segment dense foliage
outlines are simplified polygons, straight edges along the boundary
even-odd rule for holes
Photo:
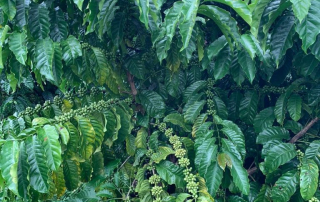
[[[253,202],[320,201],[319,179],[320,153],[319,125],[320,79],[320,0],[135,0],[0,0],[0,201],[166,201],[171,202],[196,201]]]

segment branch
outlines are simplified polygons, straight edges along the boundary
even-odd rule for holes
[[[312,119],[304,128],[293,137],[292,138],[289,142],[290,143],[294,143],[299,139],[314,125],[319,119],[317,116],[316,118]],[[257,171],[257,167],[254,167],[249,169],[248,168],[247,172],[250,176],[251,175]]]
[[[137,92],[134,82],[133,77],[134,76],[130,74],[128,70],[127,73],[127,78],[131,88],[131,93],[135,99],[136,94],[137,96]]]

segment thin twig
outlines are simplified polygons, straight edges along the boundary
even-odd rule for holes
[[[133,96],[134,99],[137,94],[137,92],[134,82],[133,75],[130,74],[128,70],[127,73],[127,78],[131,88],[131,93]]]
[[[127,158],[121,165],[117,170],[117,173],[124,165],[131,157],[130,155],[128,158],[127,156]]]
[[[317,116],[316,118],[312,119],[304,128],[293,137],[292,138],[289,142],[290,143],[294,143],[298,140],[313,126],[319,119]],[[257,167],[254,167],[249,169],[248,168],[247,172],[250,176],[251,175],[257,171]]]

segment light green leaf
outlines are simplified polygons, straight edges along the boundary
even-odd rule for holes
[[[259,44],[255,44],[257,43],[257,40],[254,40],[254,36],[253,36],[250,34],[245,34],[241,35],[241,43],[244,48],[248,53],[253,61],[254,58],[256,53],[257,47],[260,47]]]
[[[135,140],[135,144],[136,148],[142,148],[147,149],[147,141],[148,133],[146,129],[147,128],[142,128],[137,132],[137,136]]]
[[[317,165],[313,160],[307,159],[302,162],[300,177],[300,192],[303,199],[308,200],[312,198],[316,191],[318,186],[319,173],[319,169]]]
[[[156,165],[156,170],[160,177],[169,184],[172,185],[174,184],[176,187],[181,188],[185,187],[185,183],[184,178],[183,169],[169,161],[163,161]]]
[[[300,22],[307,16],[309,9],[311,5],[311,0],[290,0],[292,4],[292,7],[294,14],[299,21]]]
[[[94,48],[92,46],[93,53],[90,58],[91,60],[90,64],[91,64],[96,77],[96,81],[101,85],[102,85],[106,82],[108,75],[109,77],[111,73],[110,66],[105,56],[101,50],[102,49]]]
[[[16,90],[17,84],[18,84],[18,80],[12,72],[11,74],[7,74],[7,78],[10,86],[11,87],[13,92],[17,91]]]
[[[210,165],[208,169],[208,171],[205,176],[206,185],[208,189],[208,191],[211,196],[215,196],[218,189],[219,189],[220,185],[222,182],[223,175],[223,171],[218,164],[216,160],[215,162]]]
[[[278,99],[275,105],[274,113],[276,117],[278,123],[282,125],[285,118],[286,108],[287,104],[286,95],[284,94],[282,94]]]
[[[302,98],[297,94],[292,94],[288,101],[288,109],[290,116],[294,121],[298,121],[300,119],[301,115],[302,102]]]
[[[276,182],[272,189],[272,198],[274,201],[281,202],[286,202],[290,200],[291,196],[295,193],[297,188],[297,184],[299,183],[299,175],[297,171],[296,170],[292,170],[283,174]]]
[[[249,6],[252,11],[252,17],[251,30],[250,30],[252,34],[256,37],[257,37],[259,29],[259,25],[260,25],[261,18],[266,7],[271,0],[254,0]]]
[[[0,74],[4,68],[3,59],[3,51],[2,49],[4,45],[4,43],[6,39],[7,32],[9,31],[10,27],[7,25],[6,24],[4,28],[0,28]],[[4,62],[6,62],[5,60]]]
[[[9,48],[14,54],[16,58],[21,64],[25,65],[25,62],[27,58],[27,53],[28,53],[26,45],[26,35],[23,31],[22,33],[17,32],[13,32],[9,37]]]
[[[136,149],[135,142],[135,137],[132,135],[130,134],[126,136],[125,139],[126,145],[126,149],[127,153],[131,156],[134,156],[135,154]]]
[[[179,25],[180,30],[180,34],[182,38],[183,47],[179,50],[181,51],[187,48],[189,44],[189,42],[191,38],[193,29],[195,24],[197,13],[198,8],[200,3],[200,0],[183,0],[183,6],[181,10],[181,21]]]
[[[139,97],[141,103],[149,115],[150,116],[152,117],[159,118],[163,117],[165,112],[166,108],[165,104],[161,96],[157,93],[153,91],[145,90],[144,90],[140,92]]]
[[[67,39],[61,42],[62,51],[63,53],[63,60],[68,64],[66,65],[70,65],[74,59],[75,60],[78,57],[82,56],[82,52],[81,45],[77,38],[73,37],[75,36],[70,35]]]
[[[271,188],[267,185],[264,184],[260,190],[259,194],[257,196],[254,201],[255,202],[270,202],[271,200]]]
[[[319,0],[315,0],[311,2],[311,5],[309,11],[307,15],[301,22],[297,24],[296,29],[297,33],[298,33],[300,38],[302,41],[302,49],[303,49],[305,53],[309,47],[315,42],[317,36],[320,32],[320,21],[318,20],[320,16],[319,9],[320,11],[320,2]]]
[[[293,144],[287,143],[281,143],[273,147],[269,151],[266,156],[264,165],[266,173],[270,173],[277,169],[280,165],[282,165],[286,163],[292,159],[296,156],[296,151]]]
[[[49,20],[49,12],[45,3],[46,2],[42,2],[41,4],[32,3],[29,12],[28,24],[30,31],[32,35],[35,39],[44,39],[48,37],[50,29],[49,30],[50,25]]]
[[[233,176],[233,181],[235,184],[244,195],[248,195],[250,190],[249,180],[248,178],[248,174],[246,170],[243,166],[241,161],[235,156],[230,152],[226,152],[228,151],[224,152],[231,158],[232,163],[232,167],[230,168],[231,174],[232,178]]]
[[[293,36],[295,33],[295,19],[292,13],[293,12],[287,12],[285,16],[284,14],[275,25],[273,31],[271,35],[271,39],[270,43],[271,49],[271,53],[275,60],[277,66],[278,66],[280,61],[284,55],[285,55],[287,50],[291,48],[293,44]]]
[[[26,143],[26,147],[28,155],[28,160],[30,167],[29,176],[30,180],[30,184],[34,190],[35,190],[41,193],[46,193],[49,191],[48,176],[48,172],[49,170],[46,164],[45,152],[43,147],[37,136],[31,136],[27,138]]]
[[[94,130],[95,134],[95,138],[94,149],[97,150],[102,144],[104,137],[104,129],[103,122],[98,120],[98,118],[90,117],[90,122]]]
[[[256,69],[254,60],[251,58],[249,53],[243,49],[238,53],[238,61],[243,70],[250,82],[251,83],[252,83],[255,77],[255,75],[257,71]]]
[[[257,144],[264,144],[271,140],[280,140],[287,139],[291,136],[289,136],[289,131],[286,130],[286,129],[276,126],[273,127],[267,128],[263,130],[258,135],[256,140]]]
[[[7,140],[2,146],[0,156],[0,165],[1,173],[3,178],[6,182],[6,185],[13,193],[18,194],[18,175],[17,171],[19,154],[19,145],[18,141],[9,141]]]
[[[1,0],[0,3],[0,7],[1,9],[9,18],[11,20],[15,17],[16,13],[15,1],[11,0]]]
[[[166,159],[168,155],[176,153],[174,151],[174,150],[168,147],[166,147],[160,146],[159,148],[158,146],[158,151],[156,153],[152,154],[151,158],[154,162],[159,163],[161,161]]]
[[[208,59],[210,60],[218,55],[221,50],[225,47],[227,43],[226,36],[224,36],[224,35],[220,37],[210,44],[206,50],[207,51]]]
[[[253,126],[254,126],[255,131],[258,133],[263,131],[263,130],[272,126],[275,119],[274,110],[274,108],[273,107],[269,107],[264,109],[255,117]]]
[[[140,13],[140,17],[139,18],[141,22],[145,25],[146,29],[148,29],[148,23],[149,7],[149,0],[137,0],[138,5]]]
[[[257,113],[258,99],[258,94],[252,91],[247,91],[245,94],[245,96],[241,102],[240,104],[239,113],[240,119],[245,122],[249,124],[253,123],[255,117]]]
[[[115,16],[115,12],[119,9],[119,6],[116,6],[116,3],[119,1],[117,0],[107,0],[103,1],[99,4],[100,10],[98,22],[99,23],[99,27],[98,34],[99,32],[99,37],[102,38],[104,33],[107,32],[110,34],[111,28],[111,23]]]
[[[18,189],[19,195],[25,199],[27,199],[28,195],[28,189],[30,182],[29,184],[28,176],[29,168],[29,164],[27,160],[28,158],[26,150],[25,142],[23,140],[20,144],[19,158],[18,162],[17,171],[18,181]]]
[[[218,147],[215,143],[216,139],[214,138],[196,138],[195,145],[194,144],[195,150],[195,165],[200,175],[200,176],[205,177],[207,172],[209,171],[210,172],[209,168],[212,163],[216,157],[218,151]]]
[[[94,151],[95,137],[95,132],[93,127],[88,118],[78,118],[78,125],[80,134],[82,139],[81,144],[80,152],[83,158],[84,157],[85,159],[89,159]]]
[[[84,0],[73,0],[73,1],[77,6],[79,9],[80,10],[82,11],[82,8]]]
[[[206,103],[205,100],[201,100],[203,101],[197,101],[192,105],[188,108],[184,116],[185,121],[189,123],[194,123],[194,122],[199,115],[205,104]]]
[[[61,147],[59,141],[59,136],[54,126],[46,125],[42,128],[39,128],[37,132],[39,139],[41,142],[44,148],[47,160],[47,164],[50,169],[54,171],[58,170],[59,167],[62,161],[61,156]]]
[[[306,150],[305,153],[305,157],[309,159],[313,159],[318,157],[319,155],[320,144],[320,140],[316,140],[312,142],[311,142],[309,146]]]
[[[184,119],[183,115],[176,113],[172,113],[168,115],[164,118],[163,122],[168,122],[181,127],[185,132],[190,132],[190,127],[187,127],[187,126]]]

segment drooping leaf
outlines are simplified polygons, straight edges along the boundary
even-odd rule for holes
[[[141,128],[137,133],[137,136],[135,140],[135,146],[138,148],[142,148],[147,149],[147,141],[146,143],[147,139],[148,133],[146,129],[145,128]]]
[[[256,71],[257,71],[256,69],[254,60],[251,58],[249,54],[246,50],[242,49],[238,54],[238,61],[242,69],[245,73],[250,82],[251,83],[252,83],[255,77]]]
[[[102,3],[104,4],[100,4],[100,10],[98,24],[99,22],[99,29],[98,34],[99,32],[99,37],[102,38],[103,34],[107,32],[110,34],[111,29],[111,23],[115,16],[115,11],[119,9],[119,8],[120,7],[116,6],[117,0],[106,0]]]
[[[275,119],[274,110],[274,108],[273,107],[269,107],[264,109],[255,117],[253,126],[254,126],[255,131],[258,133],[263,131],[263,130],[272,126]]]
[[[288,139],[289,137],[289,133],[286,129],[276,126],[272,127],[270,127],[263,130],[258,135],[256,140],[257,144],[264,144],[269,141],[272,140],[277,140]]]
[[[316,191],[318,186],[319,170],[318,166],[317,165],[313,160],[307,159],[302,162],[300,177],[300,192],[303,199],[308,200],[312,198]]]
[[[152,154],[151,158],[154,162],[159,163],[161,161],[166,159],[168,155],[173,154],[174,154],[174,150],[169,147],[161,147],[163,146],[159,147],[157,152],[153,154]]]
[[[16,13],[15,1],[11,0],[2,0],[0,3],[0,7],[3,11],[9,18],[11,20],[15,17]]]
[[[277,169],[280,165],[282,165],[286,163],[296,156],[296,151],[293,144],[287,143],[281,143],[273,147],[269,151],[266,156],[264,166],[267,173],[270,173]]]
[[[29,198],[28,197],[28,187],[30,183],[29,184],[28,176],[29,168],[29,164],[27,160],[28,158],[26,150],[25,142],[23,140],[20,144],[19,158],[18,163],[17,169],[18,183],[18,191],[19,195],[25,199]]]
[[[205,176],[206,185],[208,189],[208,191],[211,196],[215,196],[218,189],[219,189],[220,185],[222,182],[223,175],[223,171],[218,164],[217,161],[215,161],[208,167],[208,171]]]
[[[254,0],[251,5],[249,5],[250,8],[252,12],[252,17],[251,30],[250,30],[252,34],[256,37],[257,37],[259,29],[259,25],[260,25],[261,18],[266,7],[271,0]]]
[[[34,38],[37,39],[44,39],[48,37],[49,36],[50,28],[49,30],[50,24],[49,19],[49,12],[45,3],[44,2],[40,4],[32,3],[30,7],[31,7],[29,11],[28,25],[31,33]]]
[[[292,8],[294,13],[296,17],[296,19],[297,17],[300,23],[307,15],[309,10],[309,9],[311,5],[311,0],[290,0],[292,4]]]
[[[140,92],[139,96],[141,103],[144,107],[144,109],[148,112],[149,116],[157,118],[159,118],[163,117],[165,112],[166,108],[165,104],[161,96],[157,93],[153,91],[145,90]]]
[[[119,13],[116,13],[112,22],[111,23],[111,36],[114,44],[117,48],[120,45],[123,39],[124,32],[125,14],[126,13],[121,12],[117,12]]]
[[[26,143],[26,147],[28,155],[28,160],[30,167],[29,176],[30,180],[30,184],[32,188],[41,193],[47,193],[49,190],[48,178],[48,174],[49,170],[46,164],[45,151],[40,141],[37,136],[31,136],[27,138]]]
[[[275,105],[274,112],[275,115],[278,123],[283,124],[284,118],[285,120],[285,116],[286,110],[287,102],[285,94],[282,94],[278,99]]]
[[[183,115],[175,113],[172,113],[168,115],[164,118],[163,122],[168,122],[181,127],[184,131],[189,132],[190,132],[190,127],[187,127],[187,126],[184,119]]]
[[[252,123],[253,123],[255,117],[257,113],[258,97],[258,96],[255,92],[251,91],[247,91],[245,94],[245,96],[241,102],[240,105],[239,111],[239,115],[240,119],[249,124]]]
[[[79,179],[79,167],[75,161],[67,159],[63,163],[63,173],[65,178],[66,186],[68,190],[73,190],[77,188],[78,187]]]
[[[220,118],[225,119],[227,119],[228,115],[228,111],[226,106],[224,102],[217,96],[214,96],[213,99],[214,103],[214,107],[216,111],[218,116],[220,116]]]
[[[272,198],[274,201],[285,202],[289,201],[291,197],[295,192],[297,187],[297,185],[299,182],[299,176],[297,171],[296,170],[292,170],[283,174],[276,182],[272,189]]]
[[[226,75],[229,73],[229,67],[231,63],[232,57],[232,53],[229,47],[230,46],[225,46],[219,53],[216,58],[216,60],[214,64],[214,75],[213,75],[216,80],[221,79]]]
[[[176,187],[181,188],[185,187],[185,181],[183,180],[184,178],[183,169],[169,161],[161,161],[160,163],[156,165],[156,170],[160,177],[164,180],[169,184],[174,184]]]
[[[81,142],[82,142],[80,150],[81,154],[85,159],[89,159],[94,151],[95,137],[95,132],[93,127],[88,118],[79,118],[78,121],[78,126],[80,134],[82,138]]]
[[[320,1],[316,0],[315,0],[311,2],[311,5],[309,11],[307,15],[301,22],[297,24],[296,29],[297,33],[298,33],[300,38],[302,41],[302,49],[306,52],[308,51],[307,50],[316,40],[317,35],[320,33],[320,23],[318,20],[320,15],[319,11],[320,7]]]
[[[138,5],[140,13],[140,17],[139,18],[141,22],[145,25],[146,29],[148,29],[148,22],[149,6],[149,1],[151,0],[137,0]]]
[[[27,12],[29,5],[30,2],[28,2],[25,0],[16,0],[16,13],[15,17],[16,25],[21,28],[25,26],[27,23]]]
[[[296,94],[292,94],[288,101],[288,109],[290,116],[294,121],[298,121],[300,119],[301,115],[302,102],[302,98],[298,95]]]
[[[206,86],[207,82],[202,80],[198,81],[197,81],[193,83],[188,87],[185,90],[183,96],[183,98],[185,102],[193,95],[197,93]]]
[[[59,7],[56,7],[50,14],[50,36],[52,40],[56,42],[60,42],[66,39],[67,39],[68,33],[68,28],[67,23],[63,15],[63,13]]]
[[[71,35],[67,38],[67,39],[61,42],[61,44],[63,55],[63,60],[68,64],[72,64],[70,63],[78,57],[82,56],[81,45],[78,40],[78,39]]]
[[[192,105],[188,108],[184,116],[185,121],[190,123],[194,123],[194,122],[196,119],[200,114],[200,113],[204,106],[206,102],[203,100],[201,101],[197,101]]]
[[[318,140],[314,140],[316,141],[311,142],[309,146],[306,150],[305,153],[305,157],[309,159],[313,159],[317,157],[318,155],[319,157],[320,141]]]
[[[95,139],[94,148],[97,149],[101,146],[104,138],[104,127],[102,121],[100,121],[96,118],[92,117],[90,117],[90,122],[94,130],[95,134]]]
[[[197,169],[199,172],[200,176],[205,177],[206,174],[210,166],[216,157],[218,151],[218,147],[215,143],[215,138],[203,139],[205,138],[197,138],[195,142],[195,165]]]
[[[267,185],[264,184],[260,190],[260,191],[255,200],[253,201],[256,202],[270,202],[271,200],[271,188]]]
[[[73,0],[73,1],[77,6],[79,9],[80,10],[82,11],[82,8],[84,0]]]
[[[27,53],[28,53],[26,45],[26,35],[24,32],[20,33],[18,32],[14,32],[13,34],[12,32],[9,38],[9,47],[12,52],[13,52],[16,58],[21,64],[25,65],[25,64],[27,57]]]

